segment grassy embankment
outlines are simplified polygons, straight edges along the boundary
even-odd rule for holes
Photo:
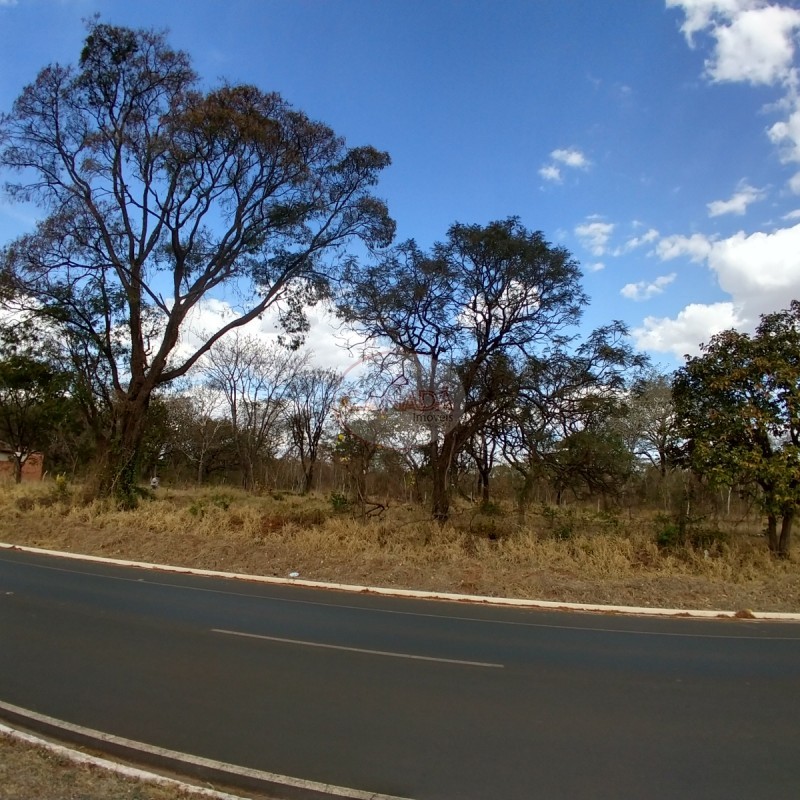
[[[599,512],[583,508],[537,509],[521,521],[511,508],[495,507],[488,514],[466,505],[456,509],[451,523],[442,529],[428,519],[425,510],[411,505],[393,505],[379,518],[362,520],[348,510],[335,511],[328,498],[277,493],[254,496],[228,488],[186,489],[163,488],[133,512],[118,512],[103,502],[80,503],[78,490],[48,481],[38,485],[0,485],[0,541],[105,556],[282,577],[295,570],[305,579],[475,594],[569,601],[688,608],[800,611],[800,561],[777,561],[769,555],[757,520],[710,524],[690,532],[691,543],[680,543],[681,532],[670,521],[659,515]]]

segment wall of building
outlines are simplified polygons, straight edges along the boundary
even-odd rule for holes
[[[43,473],[43,455],[40,453],[32,453],[23,465],[22,470],[22,481],[28,481],[41,480]],[[13,479],[14,473],[14,457],[12,453],[0,451],[0,480],[8,478]]]

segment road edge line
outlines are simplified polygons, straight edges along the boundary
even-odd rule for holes
[[[157,765],[178,773],[237,787],[241,784],[244,791],[279,792],[287,800],[329,800],[334,797],[344,800],[411,800],[406,798],[330,784],[263,771],[180,752],[81,726],[8,703],[0,700],[0,716],[30,730],[51,735],[55,738],[94,748],[139,763]],[[223,800],[247,800],[243,797],[222,793]],[[186,783],[192,789],[199,788]]]
[[[510,598],[385,587],[376,587],[292,578],[284,578],[136,561],[19,545],[0,542],[0,550],[12,550],[125,567],[132,567],[170,573],[222,578],[277,585],[289,585],[375,595],[490,605],[555,610],[623,614],[639,616],[655,616],[714,619],[727,618],[773,621],[800,621],[800,613],[790,612],[769,612],[746,610],[735,611],[729,610],[679,609],[628,606]]]

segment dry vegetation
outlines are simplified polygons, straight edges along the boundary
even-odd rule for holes
[[[120,776],[96,766],[75,764],[65,757],[0,734],[0,800],[197,800],[201,796],[174,786],[162,786]]]
[[[295,570],[305,579],[476,594],[568,601],[692,608],[800,611],[800,565],[797,560],[779,561],[769,555],[758,521],[718,522],[683,532],[664,515],[601,511],[578,506],[534,509],[522,520],[511,507],[493,506],[486,512],[464,503],[450,524],[440,529],[419,506],[395,504],[379,517],[362,519],[337,498],[280,493],[248,494],[230,488],[182,489],[163,488],[132,512],[117,511],[100,501],[80,502],[80,490],[62,483],[46,482],[39,485],[0,485],[0,541],[105,556],[282,577]]]

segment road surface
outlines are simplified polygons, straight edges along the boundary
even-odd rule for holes
[[[280,774],[420,800],[603,800],[679,798],[793,800],[800,796],[800,624],[669,619],[559,613],[383,597],[171,574],[6,551],[0,553],[0,701],[137,741]]]

